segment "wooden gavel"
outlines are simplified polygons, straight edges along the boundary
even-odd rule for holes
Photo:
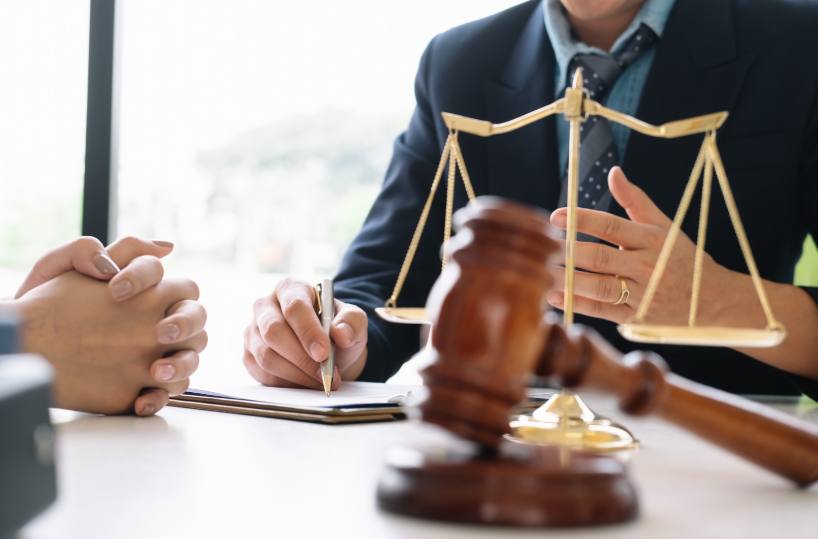
[[[546,213],[496,198],[483,197],[456,213],[455,223],[460,231],[451,242],[451,263],[434,286],[426,307],[432,316],[431,363],[421,371],[429,395],[418,405],[422,419],[484,446],[497,447],[509,427],[510,409],[523,400],[525,385],[532,374],[548,377],[569,388],[596,390],[615,395],[623,411],[635,415],[654,414],[804,487],[818,480],[818,428],[760,404],[669,374],[663,360],[654,353],[634,352],[623,356],[590,329],[575,326],[566,331],[557,323],[546,321],[548,306],[544,297],[555,281],[547,263],[560,249]]]

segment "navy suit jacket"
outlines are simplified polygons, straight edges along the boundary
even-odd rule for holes
[[[717,136],[720,150],[761,276],[774,282],[791,283],[806,234],[818,235],[818,63],[818,7],[814,3],[767,0],[678,0],[669,18],[641,97],[637,118],[655,124],[726,110],[731,114]],[[385,323],[374,312],[390,295],[431,184],[448,133],[439,113],[444,111],[499,123],[509,120],[553,102],[555,58],[546,32],[540,0],[533,0],[487,18],[460,26],[435,37],[422,56],[415,84],[417,106],[407,131],[398,137],[382,189],[364,225],[345,256],[336,279],[336,297],[364,308],[369,317],[369,355],[361,380],[387,380],[419,347],[418,327]],[[556,138],[556,116],[507,134],[486,138],[460,134],[460,144],[477,195],[495,195],[555,210],[561,185]],[[676,374],[736,393],[779,394],[818,393],[810,381],[783,372],[730,349],[693,347],[636,345],[620,337],[613,323],[579,316],[578,321],[593,327],[622,351],[650,348],[664,357]],[[622,158],[623,171],[669,216],[674,216],[702,140],[699,135],[669,140],[648,137],[632,132]],[[422,307],[440,271],[439,249],[442,243],[445,189],[439,189],[398,305]],[[748,273],[722,197],[714,192],[706,247],[717,263],[736,271]],[[695,239],[699,215],[697,206],[689,211],[682,230]],[[455,208],[468,203],[464,189],[456,186]],[[625,217],[625,211],[614,202],[610,212]],[[805,290],[818,300],[818,289]]]

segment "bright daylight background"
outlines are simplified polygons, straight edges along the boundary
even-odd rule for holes
[[[239,0],[139,0],[124,3],[118,236],[132,234],[175,241],[177,249],[165,262],[169,273],[191,276],[199,283],[209,315],[210,344],[202,357],[201,374],[240,367],[243,329],[251,318],[252,300],[271,291],[281,274],[295,274],[311,280],[333,274],[376,194],[389,159],[393,139],[405,128],[414,105],[413,82],[421,52],[436,33],[516,4],[517,0],[417,0],[409,3],[379,0],[314,0],[310,2]],[[11,296],[26,270],[46,248],[79,235],[84,152],[89,0],[28,0],[0,5],[0,234],[0,295]],[[814,254],[799,267],[798,281],[818,285],[818,256]]]

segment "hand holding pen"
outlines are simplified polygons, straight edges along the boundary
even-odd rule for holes
[[[302,280],[286,278],[280,281],[272,293],[257,300],[254,304],[254,318],[245,331],[243,363],[251,376],[262,384],[279,387],[298,387],[323,390],[323,372],[320,363],[328,359],[331,345],[335,345],[335,371],[331,390],[337,390],[343,380],[356,380],[366,363],[367,329],[368,321],[365,313],[357,306],[337,300],[333,301],[334,313],[330,326],[329,337],[317,314],[318,299],[314,286]]]

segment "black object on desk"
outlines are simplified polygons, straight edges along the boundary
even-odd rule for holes
[[[10,536],[26,523],[50,505],[56,498],[56,482],[54,462],[54,432],[50,422],[48,409],[51,401],[50,387],[52,376],[51,366],[41,357],[32,355],[9,355],[17,351],[17,324],[15,318],[0,313],[0,537]]]

